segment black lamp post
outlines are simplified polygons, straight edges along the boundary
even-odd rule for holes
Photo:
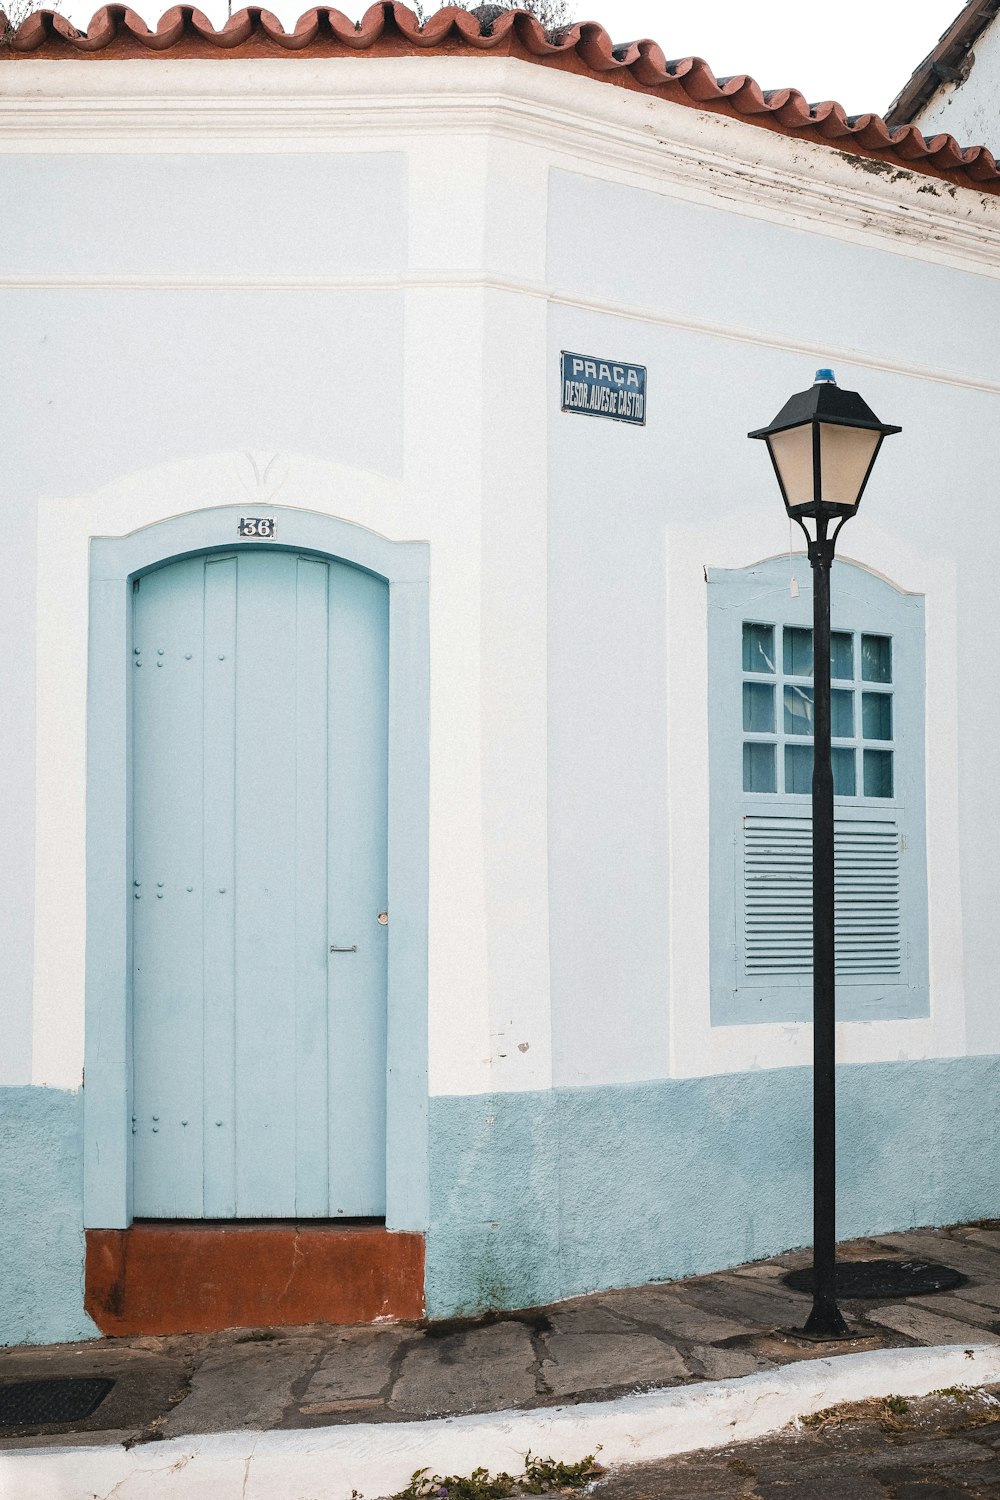
[[[814,749],[812,788],[813,1001],[814,1041],[814,1189],[813,1304],[804,1332],[819,1337],[843,1336],[848,1330],[836,1301],[835,1040],[834,809],[831,744],[830,574],[837,536],[845,521],[855,514],[884,437],[902,429],[880,422],[858,393],[839,389],[830,370],[820,369],[812,387],[791,397],[769,426],[747,434],[766,441],[788,515],[799,524],[805,536],[813,577]]]

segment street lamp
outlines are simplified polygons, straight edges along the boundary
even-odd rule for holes
[[[792,395],[770,425],[747,434],[766,441],[787,512],[804,532],[813,578],[814,752],[812,784],[813,1010],[814,1034],[814,1089],[813,1112],[814,1184],[813,1304],[804,1332],[817,1337],[842,1337],[848,1329],[836,1302],[835,1035],[834,815],[831,739],[830,575],[837,537],[846,520],[855,515],[883,439],[901,428],[880,422],[858,393],[838,388],[832,371],[821,368],[811,389]]]

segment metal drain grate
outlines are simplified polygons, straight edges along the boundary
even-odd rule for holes
[[[904,1260],[877,1259],[877,1260],[838,1262],[836,1268],[836,1295],[848,1299],[908,1297],[953,1289],[964,1284],[968,1278],[952,1268],[928,1261],[912,1259]],[[813,1268],[809,1267],[791,1272],[783,1278],[786,1285],[795,1290],[809,1293],[813,1292]]]
[[[95,1377],[89,1378],[72,1377],[68,1378],[50,1378],[5,1384],[0,1383],[0,1428],[69,1423],[81,1421],[92,1415],[114,1385],[114,1379]]]

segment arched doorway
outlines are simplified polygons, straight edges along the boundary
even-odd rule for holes
[[[427,961],[429,710],[428,547],[397,541],[323,513],[269,506],[271,538],[245,541],[245,506],[186,511],[122,536],[91,539],[87,751],[87,920],[85,1130],[86,1308],[106,1334],[159,1333],[260,1324],[420,1316],[423,1305],[423,1235],[427,1222]]]
[[[187,557],[133,580],[132,716],[133,1210],[136,1217],[177,1219],[373,1217],[385,1213],[385,1079],[386,1075],[388,588],[384,580],[340,562],[296,552],[257,548]]]

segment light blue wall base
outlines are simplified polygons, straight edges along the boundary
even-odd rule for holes
[[[0,1240],[0,1344],[53,1343],[99,1337],[99,1331],[84,1311],[83,1152],[83,1093],[36,1087],[0,1088],[0,1199],[4,1227]]]
[[[430,1317],[540,1304],[594,1290],[698,1274],[767,1256],[811,1241],[811,1070],[793,1069],[683,1080],[537,1093],[432,1098],[430,1102],[431,1217],[427,1251],[427,1310]],[[1000,1214],[1000,1174],[995,1165],[1000,1127],[1000,1057],[839,1067],[838,1071],[838,1236],[842,1238]]]

